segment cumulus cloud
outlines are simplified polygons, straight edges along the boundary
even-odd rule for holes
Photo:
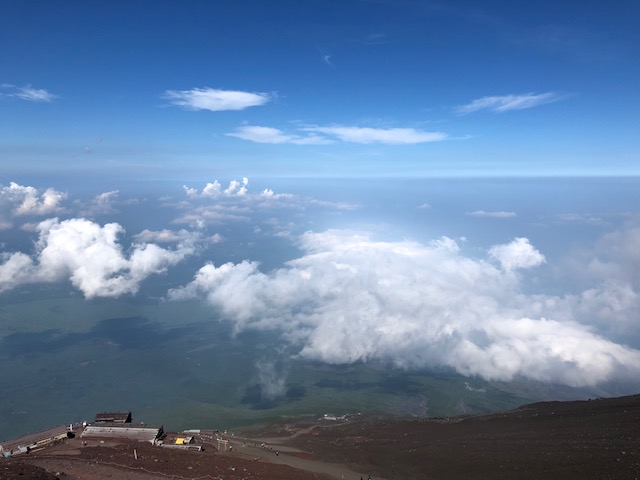
[[[8,187],[3,187],[0,191],[0,206],[4,206],[9,208],[13,216],[38,216],[47,215],[58,212],[62,210],[61,203],[67,198],[67,194],[56,190],[52,188],[48,188],[42,193],[37,189],[31,186],[22,186],[12,181]]]
[[[229,197],[243,197],[247,195],[249,181],[247,177],[243,177],[241,182],[234,179],[230,181],[227,188],[223,189],[221,184],[217,179],[212,183],[207,183],[200,193],[195,187],[194,188],[183,185],[183,188],[188,197],[193,198],[208,198]]]
[[[531,108],[550,103],[556,102],[563,99],[563,96],[555,92],[547,92],[539,94],[530,93],[515,95],[514,94],[499,96],[488,96],[477,99],[467,104],[456,107],[455,110],[458,114],[464,115],[484,110],[500,113],[515,110],[521,110]]]
[[[410,128],[393,128],[387,129],[344,126],[321,126],[303,127],[298,130],[304,134],[289,134],[275,128],[260,126],[242,126],[227,135],[258,143],[283,144],[330,144],[338,141],[365,144],[413,144],[440,141],[447,139],[447,134],[440,132],[426,132]]]
[[[284,193],[275,193],[272,189],[268,188],[266,188],[261,192],[260,196],[263,198],[270,199],[290,199],[294,197],[292,194]]]
[[[590,386],[616,378],[640,374],[640,351],[621,345],[595,333],[590,326],[579,323],[565,298],[525,295],[520,288],[521,277],[512,271],[542,264],[544,257],[525,238],[518,238],[507,244],[494,246],[487,253],[486,260],[466,257],[454,240],[444,237],[427,244],[412,242],[375,242],[365,235],[339,231],[302,234],[298,243],[304,255],[269,273],[260,272],[258,263],[249,261],[203,266],[188,285],[168,291],[168,299],[176,300],[204,297],[239,329],[273,329],[281,331],[284,339],[298,348],[298,354],[304,358],[338,364],[365,361],[388,362],[400,368],[449,367],[462,374],[507,381],[519,376],[537,380],[579,386]]]
[[[48,283],[68,280],[88,298],[99,297],[114,297],[137,292],[142,281],[151,275],[163,273],[168,267],[176,264],[193,252],[193,247],[189,242],[181,243],[173,250],[164,249],[154,244],[142,243],[134,244],[127,255],[117,239],[123,232],[123,228],[114,222],[103,226],[85,219],[72,219],[61,221],[57,219],[50,219],[40,223],[37,228],[39,236],[33,258],[21,252],[3,254],[0,266],[0,292],[9,290],[21,284],[30,283]]]
[[[248,92],[207,88],[194,88],[190,90],[169,90],[165,92],[164,98],[168,100],[174,105],[191,110],[225,111],[226,110],[243,110],[247,108],[267,104],[271,99],[271,95],[264,93]]]
[[[544,256],[530,244],[529,240],[525,238],[518,238],[507,244],[493,246],[489,251],[489,255],[498,261],[505,270],[510,271],[538,266],[546,261]]]
[[[505,211],[491,211],[477,210],[479,211],[467,212],[468,216],[480,217],[495,218],[513,218],[517,216],[515,212]]]

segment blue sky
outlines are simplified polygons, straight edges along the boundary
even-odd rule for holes
[[[230,2],[4,1],[0,22],[0,298],[11,307],[0,311],[0,335],[32,331],[30,321],[19,322],[42,294],[62,303],[71,299],[101,318],[104,305],[122,312],[138,301],[159,312],[174,301],[201,304],[237,332],[265,332],[280,339],[273,352],[293,352],[292,357],[338,365],[369,362],[401,370],[445,369],[486,381],[523,379],[614,392],[637,390],[640,374],[640,238],[639,34],[640,7],[637,2],[587,2],[249,1]]]
[[[638,58],[640,7],[634,2],[562,2],[441,2],[403,1],[71,2],[8,2],[3,5],[0,70],[0,156],[13,174],[72,171],[92,181],[93,175],[146,175],[198,178],[201,174],[271,176],[390,176],[637,175],[640,62]]]

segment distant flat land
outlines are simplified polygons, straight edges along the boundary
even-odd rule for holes
[[[353,415],[344,420],[321,420],[317,418],[275,424],[260,431],[230,437],[233,452],[218,452],[213,444],[205,445],[205,452],[179,451],[124,441],[92,442],[84,446],[79,438],[68,440],[35,452],[0,461],[0,479],[27,478],[92,480],[102,478],[130,480],[158,478],[205,479],[277,479],[348,478],[401,479],[447,480],[452,479],[610,479],[623,480],[640,478],[640,395],[587,401],[536,403],[502,413],[475,416],[411,420],[380,416]],[[134,459],[134,448],[140,458]]]

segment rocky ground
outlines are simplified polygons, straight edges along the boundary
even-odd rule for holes
[[[332,421],[314,419],[279,424],[243,437],[231,437],[232,452],[218,452],[213,444],[205,446],[205,452],[171,450],[140,443],[106,441],[102,443],[94,440],[84,446],[79,438],[64,441],[35,452],[0,461],[0,479],[70,479],[89,480],[109,478],[127,480],[168,478],[179,479],[315,479],[324,478],[367,479],[369,474],[373,479],[559,479],[623,480],[640,478],[640,395],[636,396],[580,402],[554,402],[535,404],[508,412],[490,415],[422,420],[405,420],[386,417],[350,417],[346,420]]]

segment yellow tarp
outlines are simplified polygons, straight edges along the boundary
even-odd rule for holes
[[[177,438],[175,442],[176,445],[183,445],[185,440],[184,438]]]

